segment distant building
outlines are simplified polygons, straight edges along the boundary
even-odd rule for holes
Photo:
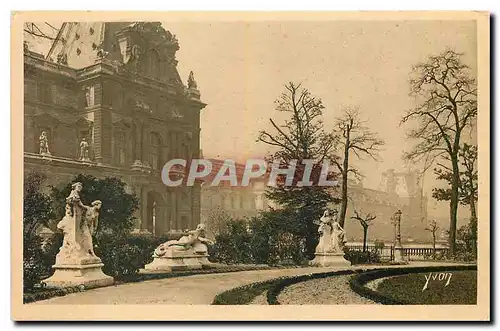
[[[349,187],[349,201],[345,224],[348,240],[353,241],[361,241],[363,237],[363,232],[359,221],[351,219],[355,209],[364,214],[369,213],[377,216],[368,230],[369,241],[380,240],[392,242],[395,235],[392,217],[399,208],[402,212],[401,223],[401,233],[403,241],[413,241],[424,242],[429,241],[430,235],[424,228],[428,226],[427,203],[427,198],[423,193],[420,176],[415,172],[396,172],[390,168],[383,176],[381,187],[377,190],[364,188],[361,183],[350,182]]]
[[[66,184],[77,174],[83,173],[101,177],[117,177],[128,183],[128,189],[137,195],[140,203],[137,218],[136,229],[142,232],[160,234],[195,227],[200,220],[200,185],[169,188],[163,184],[160,173],[165,161],[175,158],[199,158],[200,110],[205,108],[192,73],[185,87],[179,76],[175,55],[180,46],[176,37],[162,27],[161,23],[145,22],[69,22],[63,24],[54,36],[37,38],[33,33],[26,33],[24,48],[24,162],[25,172],[37,171],[48,175],[48,184],[57,185]],[[87,157],[82,160],[81,149],[85,149]],[[47,141],[48,153],[40,140]],[[43,131],[46,138],[40,138]],[[88,146],[82,144],[83,138]]]
[[[219,171],[225,160],[208,159],[212,162],[212,171],[210,175],[204,178],[204,182],[201,187],[201,221],[205,223],[213,210],[222,209],[230,216],[235,219],[245,218],[255,216],[261,211],[268,209],[269,202],[264,195],[267,185],[267,176],[251,179],[248,186],[244,187],[240,186],[231,186],[228,181],[221,181],[220,185],[212,186],[210,184],[215,176]],[[241,183],[245,166],[244,164],[236,164],[236,174],[238,183]]]

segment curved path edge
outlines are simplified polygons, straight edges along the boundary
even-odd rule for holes
[[[218,273],[195,275],[187,277],[179,277],[144,281],[135,283],[130,283],[94,289],[36,302],[30,304],[56,305],[61,304],[79,305],[106,304],[172,304],[209,305],[213,303],[215,297],[219,294],[238,287],[260,282],[268,281],[282,277],[291,277],[319,273],[335,272],[343,270],[352,270],[356,269],[365,271],[382,267],[379,266],[360,265],[347,268],[328,268],[314,267],[244,271],[227,273]],[[416,265],[436,265],[436,263],[429,262],[425,263],[421,262]],[[384,268],[397,268],[402,266],[384,266]]]

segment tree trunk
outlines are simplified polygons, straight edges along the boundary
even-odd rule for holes
[[[432,236],[433,234],[433,260],[437,259],[436,258],[436,231],[433,231]]]
[[[473,183],[471,179],[469,184],[471,189],[470,200],[470,205],[471,219],[476,220],[477,220],[477,216],[475,202],[475,197],[472,191],[473,185]]]
[[[471,215],[471,219],[469,223],[472,239],[472,249],[474,253],[476,253],[477,245],[477,215],[476,211],[475,198],[473,193],[472,195],[472,190],[471,188],[470,209]],[[472,184],[472,180],[470,184],[472,189]]]
[[[452,168],[453,172],[452,177],[451,189],[450,210],[450,217],[449,240],[449,246],[451,256],[455,255],[456,249],[456,234],[457,218],[457,214],[459,195],[459,185],[460,177],[457,152],[451,156]]]
[[[363,252],[366,252],[367,240],[367,235],[368,227],[363,227]]]
[[[308,259],[310,259],[314,258],[315,254],[314,255],[317,243],[314,236],[315,231],[314,226],[313,219],[307,219],[307,224],[306,245],[306,255]]]
[[[347,199],[348,189],[347,185],[348,181],[347,175],[348,177],[349,161],[349,150],[350,140],[349,136],[351,132],[347,131],[347,136],[345,144],[344,156],[342,174],[342,180],[341,203],[341,207],[339,215],[339,223],[342,228],[344,227],[345,219],[347,210],[347,206],[348,198]]]

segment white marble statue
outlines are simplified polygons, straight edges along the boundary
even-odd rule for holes
[[[89,159],[88,153],[89,151],[89,145],[85,138],[82,138],[82,140],[80,143],[80,160],[84,161],[88,161]]]
[[[100,258],[95,255],[93,248],[92,236],[96,229],[98,224],[98,219],[102,204],[99,200],[92,202],[91,206],[85,206],[82,202],[80,196],[83,186],[80,182],[72,184],[72,191],[66,199],[65,215],[57,226],[62,231],[64,236],[62,245],[56,257],[55,266],[53,264],[54,274],[43,281],[47,286],[62,288],[70,286],[78,286],[82,285],[89,288],[110,285],[114,282],[113,277],[104,274],[102,270],[103,264]]]
[[[57,257],[58,260],[62,261],[86,258],[96,258],[93,248],[92,236],[97,227],[99,214],[102,204],[99,200],[94,201],[90,206],[84,206],[80,198],[80,193],[83,188],[82,183],[78,182],[72,185],[72,190],[70,194],[66,199],[66,213],[62,220],[58,223],[57,227],[63,232],[64,237],[63,244]]]
[[[342,253],[343,251],[345,240],[345,232],[338,222],[335,216],[332,216],[327,209],[317,224],[319,225],[318,231],[320,234],[320,239],[318,244],[316,248],[316,253]]]
[[[39,152],[40,154],[45,155],[43,154],[51,155],[50,151],[49,150],[48,139],[47,135],[45,131],[42,131],[42,132],[39,138],[40,149]]]
[[[187,251],[192,249],[195,254],[207,254],[208,250],[207,245],[213,244],[213,242],[205,237],[205,224],[199,224],[195,230],[191,230],[186,232],[179,240],[171,240],[164,243],[158,246],[154,252],[153,257],[161,257],[165,255],[168,251]]]

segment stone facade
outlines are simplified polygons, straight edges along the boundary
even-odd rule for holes
[[[223,160],[209,159],[212,164],[212,173],[208,176],[203,178],[204,182],[201,187],[201,221],[210,228],[212,224],[207,224],[214,212],[221,209],[234,219],[240,219],[255,216],[261,211],[267,210],[271,204],[264,195],[267,188],[268,179],[267,175],[257,178],[251,178],[248,186],[244,187],[240,185],[232,187],[227,181],[221,181],[220,185],[212,186],[210,184],[224,162]],[[241,183],[245,165],[236,163],[236,175],[238,183]]]
[[[159,23],[146,22],[126,23],[80,22],[82,23],[63,23],[47,54],[41,54],[31,49],[29,43],[25,43],[24,66],[24,172],[38,171],[46,174],[50,185],[65,184],[80,172],[98,177],[118,177],[127,183],[129,189],[139,197],[140,207],[137,213],[137,229],[144,232],[162,234],[195,227],[200,221],[200,185],[168,188],[161,180],[161,170],[166,161],[175,158],[199,158],[200,111],[205,107],[191,73],[187,87],[180,78],[176,66],[175,52],[180,48],[177,39]],[[46,132],[51,155],[39,155],[39,137],[42,131]],[[84,137],[89,145],[89,160],[80,160],[80,143]]]
[[[412,186],[403,189],[402,192],[396,192],[391,185],[381,185],[379,190],[370,189],[362,186],[362,183],[356,183],[352,182],[348,184],[349,186],[349,195],[348,206],[344,228],[347,233],[348,242],[361,242],[363,237],[363,230],[358,221],[350,218],[354,215],[355,209],[364,213],[370,213],[377,216],[373,223],[369,228],[368,233],[368,239],[371,243],[375,240],[381,240],[388,243],[392,242],[395,238],[394,225],[391,218],[399,208],[402,212],[401,234],[403,241],[408,242],[414,241],[423,242],[429,242],[429,232],[425,230],[428,224],[427,197],[422,194],[422,190],[418,186],[412,190],[408,189]]]

